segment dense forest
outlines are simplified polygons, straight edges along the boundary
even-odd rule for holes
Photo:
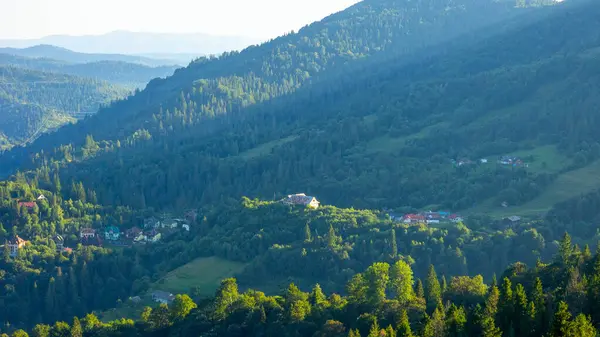
[[[348,45],[375,51],[374,42],[386,45],[386,40],[356,38],[351,31],[372,31],[362,26],[375,23],[374,34],[399,18],[380,8],[399,5],[394,2],[367,1],[345,12],[278,40],[215,60],[199,60],[168,79],[152,81],[146,90],[108,108],[88,121],[47,136],[26,150],[17,149],[3,156],[3,169],[9,170],[14,165],[31,163],[31,151],[44,151],[34,159],[38,165],[55,160],[64,164],[64,178],[76,177],[95,189],[102,204],[177,209],[218,201],[224,196],[237,199],[241,195],[269,196],[299,191],[315,194],[331,205],[362,208],[435,207],[458,210],[472,207],[482,200],[519,205],[535,198],[561,173],[595,162],[600,153],[594,134],[596,122],[590,113],[596,96],[590,94],[596,82],[594,49],[599,40],[595,34],[583,34],[597,21],[598,8],[585,2],[535,10],[473,35],[452,48],[445,46],[425,59],[407,61],[408,56],[398,56],[386,62],[373,55],[374,63],[347,60],[342,52],[321,55],[318,60],[340,57],[345,74],[329,63],[310,72],[297,67],[291,78],[282,48],[278,57],[271,55],[255,71],[245,75],[236,73],[237,66],[253,69],[251,65],[235,61],[248,54],[244,60],[259,60],[250,56],[290,40],[303,41],[309,33],[332,45],[325,52]],[[496,159],[506,153],[549,145],[565,158],[566,165],[554,170],[529,170],[496,165]],[[438,18],[435,5],[429,13],[436,27],[452,26],[454,16]],[[474,161],[490,157],[491,165],[452,166],[452,161],[464,158]],[[87,143],[83,133],[97,140],[99,150],[93,155],[81,156]],[[340,28],[334,39],[316,32],[335,24]],[[289,60],[289,65],[307,66],[306,51]],[[203,76],[183,91],[176,83],[194,76]],[[384,55],[399,55],[395,48],[411,44],[400,39]],[[479,2],[482,14],[503,4]],[[479,14],[458,12],[455,17],[479,20]],[[231,74],[227,77],[214,67],[222,63]],[[153,109],[154,102],[167,96],[174,95]],[[313,82],[308,88],[299,88],[303,80]],[[377,18],[364,21],[364,12]],[[346,42],[345,34],[356,39]],[[124,113],[139,110],[137,114]]]
[[[566,236],[551,264],[537,263],[532,269],[523,264],[514,264],[504,272],[499,280],[486,284],[481,277],[458,276],[450,279],[441,278],[431,265],[425,278],[415,280],[410,264],[401,260],[391,263],[379,262],[354,275],[346,285],[346,295],[325,292],[318,283],[307,293],[292,283],[276,297],[254,290],[240,291],[235,279],[225,279],[212,299],[195,302],[187,295],[178,295],[171,303],[145,309],[139,322],[126,318],[102,324],[94,314],[72,319],[72,324],[60,321],[50,325],[36,325],[30,332],[35,337],[60,336],[252,336],[409,337],[456,337],[473,336],[496,337],[506,336],[595,337],[600,319],[598,312],[600,288],[600,251],[594,257],[590,251],[576,251]],[[28,334],[22,330],[17,330],[11,335],[22,337]]]
[[[76,121],[71,114],[81,112],[85,113],[96,112],[101,106],[128,95],[126,89],[105,82],[55,73],[44,72],[9,66],[0,66],[0,139],[5,138],[5,144],[1,144],[0,149],[26,141],[31,141],[44,132],[55,129],[67,123]]]
[[[217,57],[198,59],[168,78],[152,80],[146,88],[100,109],[100,113],[41,137],[31,145],[0,153],[0,171],[11,177],[0,183],[0,239],[6,242],[0,262],[0,317],[8,333],[22,337],[28,332],[37,337],[138,335],[277,336],[595,336],[598,325],[599,255],[591,253],[600,238],[597,228],[599,193],[595,191],[558,204],[542,218],[511,222],[475,215],[451,224],[402,223],[390,215],[429,209],[465,210],[489,199],[493,204],[522,205],[542,194],[563,173],[586,167],[600,158],[597,116],[598,56],[600,5],[584,0],[544,8],[546,2],[440,1],[366,0],[345,11],[267,43]],[[3,66],[0,99],[29,108],[18,129],[22,135],[0,133],[0,141],[26,139],[46,121],[44,111],[83,111],[119,96],[120,89],[105,82]],[[200,257],[216,257],[244,264],[236,279],[224,280],[214,299],[179,296],[172,303],[144,311],[141,322],[126,319],[102,324],[91,311],[102,311],[153,289],[154,284],[171,271]],[[152,245],[100,245],[81,240],[82,229],[102,230],[114,226],[123,231],[145,224],[144,220],[166,210],[179,214],[190,208],[200,210],[188,233],[179,231]],[[501,159],[510,153],[548,147],[562,163],[535,163],[535,156],[523,157],[525,164],[503,165]],[[316,210],[277,203],[282,196],[301,191],[317,196],[323,205]],[[28,241],[12,255],[8,244],[21,238]]]

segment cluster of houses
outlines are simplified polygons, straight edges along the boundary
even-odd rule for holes
[[[120,228],[116,226],[107,226],[101,232],[92,228],[81,228],[80,233],[80,239],[83,245],[96,245],[101,246],[104,240],[114,245],[127,245],[131,243],[140,244],[160,242],[164,234],[168,232],[172,233],[178,230],[189,232],[191,221],[195,221],[197,214],[194,212],[187,212],[184,219],[173,218],[165,216],[161,218],[151,217],[144,220],[143,228],[135,226],[122,232]]]
[[[464,221],[463,217],[457,214],[451,214],[450,212],[440,211],[437,212],[430,211],[424,212],[408,214],[403,215],[394,213],[389,213],[391,219],[398,222],[409,224],[423,223],[432,224],[440,223],[445,222],[449,222],[458,223]]]
[[[518,157],[510,156],[503,156],[498,159],[497,163],[502,166],[523,167],[527,167],[530,166]],[[481,164],[487,164],[489,159],[484,158],[478,159],[480,160],[475,161],[468,159],[457,159],[459,160],[451,159],[453,166],[458,167],[470,165],[474,165],[478,163]]]
[[[498,164],[505,166],[520,167],[528,167],[528,164],[526,163],[521,159],[517,157],[509,156],[503,156],[498,160]]]
[[[285,198],[280,201],[281,202],[288,205],[298,205],[314,209],[316,209],[320,206],[320,202],[316,198],[312,196],[308,196],[302,192],[297,194],[289,195]]]

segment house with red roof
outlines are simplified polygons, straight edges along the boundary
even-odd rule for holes
[[[27,202],[19,201],[18,204],[19,206],[28,208],[29,209],[33,209],[36,205],[36,203],[34,202]]]

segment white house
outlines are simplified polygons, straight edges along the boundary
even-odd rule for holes
[[[300,194],[289,195],[284,199],[282,201],[283,203],[293,205],[303,205],[310,208],[316,209],[319,207],[320,203],[315,197],[309,196],[303,193],[298,193]]]

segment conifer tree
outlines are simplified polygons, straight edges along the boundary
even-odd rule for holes
[[[305,225],[304,235],[305,237],[305,242],[311,242],[312,240],[312,235],[310,227],[308,221]]]
[[[408,303],[414,299],[415,295],[413,287],[413,273],[411,267],[405,262],[399,259],[392,267],[390,273],[390,284],[396,295],[397,300],[401,303],[404,304]]]
[[[426,302],[428,310],[432,310],[437,307],[441,300],[441,288],[434,266],[430,264],[427,277],[425,290],[426,294]]]
[[[568,305],[564,301],[558,302],[558,306],[555,312],[551,327],[550,333],[550,337],[566,337],[568,332],[571,316],[570,312],[568,310]]]
[[[396,233],[395,229],[392,229],[391,232],[391,238],[390,242],[391,248],[391,254],[392,258],[396,258],[398,255],[398,250],[396,238]]]
[[[414,336],[412,332],[409,320],[407,311],[403,309],[400,316],[400,320],[397,326],[397,330],[396,335],[398,337],[414,337]]]

